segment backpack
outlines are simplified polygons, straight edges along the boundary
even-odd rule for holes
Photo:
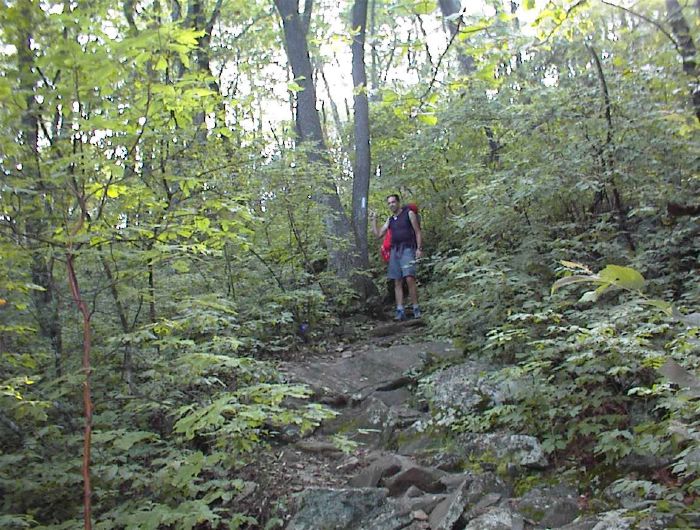
[[[391,244],[391,230],[388,228],[380,249],[381,256],[384,262],[388,262],[390,260]],[[407,208],[415,213],[418,219],[419,227],[420,225],[420,219],[419,210],[417,204],[413,203],[408,203],[406,206]]]

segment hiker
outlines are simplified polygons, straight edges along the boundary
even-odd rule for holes
[[[377,228],[376,213],[371,211],[372,230],[379,239],[386,235],[387,230],[391,230],[391,249],[387,276],[394,281],[394,289],[396,304],[396,320],[402,321],[407,319],[403,301],[403,280],[405,279],[408,286],[409,296],[412,303],[413,318],[418,318],[422,315],[418,302],[416,279],[416,259],[422,258],[422,235],[417,214],[414,210],[408,207],[401,207],[399,194],[391,194],[386,198],[391,214],[380,230]]]

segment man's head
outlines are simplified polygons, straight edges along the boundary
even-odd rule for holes
[[[397,194],[392,194],[387,196],[386,201],[387,199],[387,204],[390,210],[394,214],[399,211],[400,207],[400,196]]]

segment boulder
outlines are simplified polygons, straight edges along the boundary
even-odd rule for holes
[[[458,450],[466,456],[479,458],[485,455],[489,455],[501,462],[511,463],[530,468],[541,469],[548,466],[548,461],[538,440],[532,436],[504,433],[466,433],[458,436]]]
[[[321,529],[350,530],[357,528],[363,528],[358,524],[369,514],[377,510],[387,499],[387,490],[379,488],[355,488],[351,489],[311,488],[299,495],[299,509],[287,526],[287,530],[317,530]]]
[[[323,423],[319,431],[323,434],[334,434],[339,433],[352,435],[353,440],[370,447],[381,447],[385,446],[394,430],[395,416],[390,407],[377,398],[370,397],[360,402],[358,406],[344,409],[341,414]]]
[[[382,478],[394,475],[399,472],[402,468],[404,460],[396,455],[385,455],[376,460],[349,481],[349,485],[353,487],[360,488],[374,487],[378,486]]]
[[[515,509],[527,519],[534,521],[547,528],[559,528],[574,521],[579,516],[578,495],[574,489],[562,485],[551,487],[546,486],[533,488],[514,503]]]
[[[445,486],[439,481],[446,473],[433,468],[431,468],[415,465],[409,465],[394,475],[384,479],[383,484],[389,491],[389,496],[393,497],[404,494],[412,485],[425,492],[432,493],[439,493],[445,490]]]
[[[459,519],[465,509],[466,497],[468,489],[469,481],[465,479],[456,490],[434,508],[430,514],[429,519],[429,523],[431,530],[451,530]]]
[[[490,404],[501,404],[511,392],[506,385],[496,385],[488,380],[487,374],[495,370],[493,366],[480,361],[469,360],[461,364],[452,366],[436,372],[421,380],[421,388],[433,407],[443,410],[454,410],[462,412],[468,412],[482,409]]]
[[[469,521],[463,530],[524,530],[524,519],[518,514],[513,512],[507,508],[501,507],[493,507],[485,513]]]

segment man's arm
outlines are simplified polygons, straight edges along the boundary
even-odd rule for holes
[[[370,216],[372,227],[373,232],[377,238],[383,238],[386,233],[389,227],[389,217],[380,230],[377,226],[376,213],[371,212]]]
[[[422,234],[419,223],[417,215],[411,210],[409,210],[409,219],[416,236],[417,249],[416,250],[416,258],[422,257],[423,249],[423,243]]]

